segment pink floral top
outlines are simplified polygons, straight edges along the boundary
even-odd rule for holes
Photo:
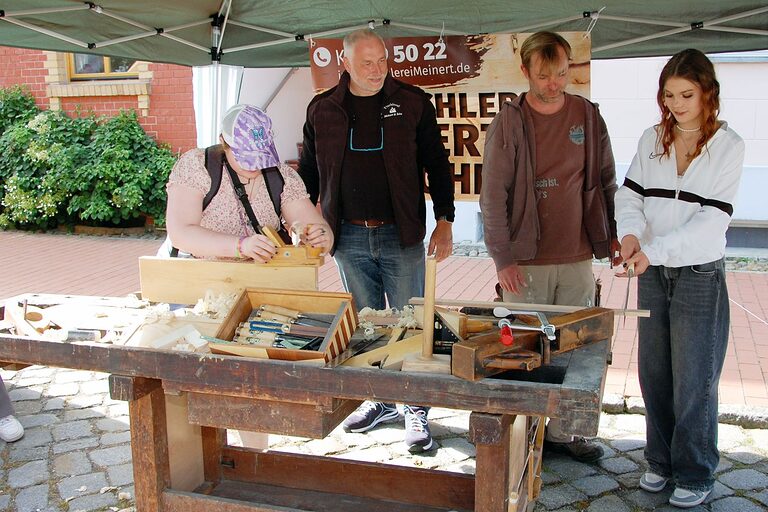
[[[229,173],[224,168],[220,189],[203,212],[200,226],[213,231],[240,236],[253,236],[254,231],[241,203],[235,193]],[[192,149],[181,156],[171,172],[167,186],[180,185],[199,191],[204,196],[210,190],[211,179],[205,167],[205,149]],[[265,185],[264,179],[261,175],[255,178],[256,182],[252,193],[250,184],[244,185],[248,194],[250,202],[259,224],[277,229],[281,222],[277,216]],[[281,164],[280,171],[285,181],[281,199],[281,208],[292,201],[303,199],[309,197],[303,182],[296,172],[288,166]]]

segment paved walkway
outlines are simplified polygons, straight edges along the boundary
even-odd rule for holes
[[[132,473],[126,404],[109,399],[107,374],[33,366],[17,372],[1,371],[26,431],[24,439],[8,445],[0,442],[0,511],[85,511],[130,510],[133,502]],[[733,320],[731,344],[721,387],[721,410],[741,408],[742,416],[722,418],[741,425],[721,424],[719,444],[722,455],[714,494],[700,510],[748,512],[768,509],[768,430],[749,428],[749,414],[761,426],[766,397],[763,369],[768,361],[764,338],[768,291],[764,273],[729,273]],[[0,232],[0,299],[31,292],[120,296],[138,290],[137,256],[153,254],[161,241],[148,238],[106,238]],[[596,465],[581,464],[556,456],[546,458],[543,491],[535,508],[543,512],[665,510],[670,489],[656,496],[637,489],[637,481],[643,469],[644,419],[638,414],[604,414],[598,440],[606,447],[606,456]],[[451,410],[432,409],[433,431],[440,447],[432,456],[409,456],[402,442],[402,425],[388,425],[367,434],[348,435],[337,429],[323,441],[273,436],[271,445],[279,449],[474,473],[474,447],[467,440],[468,414]],[[636,321],[629,317],[614,341],[614,362],[606,388],[608,410],[642,410],[636,385]],[[493,296],[494,272],[488,259],[453,257],[439,266],[437,297],[487,301]],[[602,279],[604,305],[621,308],[627,281],[615,279],[607,266],[595,265],[596,274]],[[327,290],[341,289],[333,263],[320,269],[320,288]]]

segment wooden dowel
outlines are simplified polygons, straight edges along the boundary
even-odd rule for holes
[[[424,301],[423,314],[423,334],[422,357],[426,359],[431,359],[433,355],[434,321],[435,301],[436,267],[437,263],[435,257],[428,257],[426,260],[425,285],[423,303]]]

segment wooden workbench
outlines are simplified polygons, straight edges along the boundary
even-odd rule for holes
[[[111,398],[129,401],[131,439],[137,507],[140,512],[210,510],[229,512],[292,511],[393,511],[402,512],[459,511],[498,512],[523,509],[538,493],[536,475],[530,474],[531,458],[542,456],[530,438],[531,427],[544,417],[564,418],[566,429],[578,435],[593,436],[597,433],[608,346],[607,340],[558,357],[553,366],[507,379],[489,378],[473,383],[449,375],[401,372],[340,366],[334,368],[229,356],[163,351],[123,346],[63,343],[0,334],[0,361],[46,365],[110,373]],[[470,437],[477,449],[475,476],[322,457],[238,448],[226,445],[226,427],[316,438],[324,437],[364,399],[470,410]]]

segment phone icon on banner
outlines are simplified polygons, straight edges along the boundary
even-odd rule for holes
[[[330,64],[331,60],[331,52],[327,48],[323,47],[317,47],[313,53],[313,59],[316,65],[320,67],[325,67]]]

